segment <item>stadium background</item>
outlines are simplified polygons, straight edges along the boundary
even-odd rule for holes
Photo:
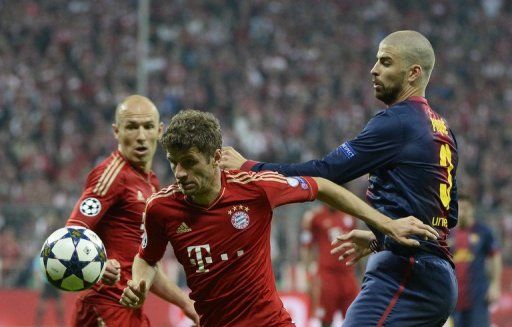
[[[160,109],[164,123],[181,108],[195,108],[212,112],[221,119],[225,144],[234,146],[248,157],[261,160],[295,162],[321,157],[346,139],[353,137],[383,104],[373,98],[369,70],[373,65],[379,40],[395,29],[415,29],[428,36],[437,52],[436,65],[427,94],[432,107],[446,117],[458,137],[460,160],[458,172],[459,189],[474,195],[478,202],[479,217],[492,226],[501,242],[505,264],[503,300],[493,308],[499,327],[512,317],[511,277],[509,267],[512,263],[512,150],[512,67],[512,3],[504,0],[361,1],[336,1],[282,0],[277,1],[195,0],[152,1],[102,0],[0,1],[0,178],[0,295],[0,326],[7,313],[6,305],[23,305],[21,293],[36,296],[39,283],[32,266],[43,240],[51,231],[63,225],[83,186],[87,172],[116,147],[111,128],[115,104],[128,94],[140,92],[150,97]],[[277,210],[274,224],[274,263],[278,285],[284,291],[302,291],[304,282],[299,270],[299,224],[304,205]],[[153,167],[164,185],[172,181],[168,165],[160,149]],[[363,177],[349,186],[362,197],[367,181]],[[16,294],[14,304],[6,294]]]

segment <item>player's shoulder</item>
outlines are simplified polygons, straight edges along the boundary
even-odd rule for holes
[[[159,191],[153,194],[147,199],[146,204],[147,211],[150,208],[154,207],[159,204],[171,201],[177,200],[179,196],[184,196],[181,189],[177,184],[173,184],[169,186],[164,188]]]
[[[262,182],[269,182],[288,183],[288,178],[274,171],[262,171],[258,172],[235,170],[225,170],[226,183],[241,186],[245,185],[249,186],[253,185],[257,186]]]
[[[100,196],[107,194],[122,178],[128,166],[126,160],[116,151],[93,168],[89,174],[87,182],[88,186],[93,188],[93,192]]]

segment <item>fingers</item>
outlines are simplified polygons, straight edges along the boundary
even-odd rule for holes
[[[123,293],[119,303],[127,307],[133,308],[137,308],[141,306],[144,301],[145,297],[146,289],[146,280],[141,280],[138,284],[130,279],[127,283],[127,287],[123,291]]]
[[[103,283],[109,285],[113,285],[119,281],[121,276],[121,272],[120,265],[118,261],[114,259],[112,259],[107,261],[107,264],[104,272],[101,279]]]
[[[106,323],[104,321],[101,317],[98,317],[97,320],[97,326],[100,327],[107,327]]]
[[[121,266],[119,262],[115,259],[109,259],[108,261],[110,262],[113,267],[120,270]]]
[[[353,257],[353,258],[347,261],[346,264],[348,266],[352,266],[356,264],[356,263],[360,261],[360,259],[366,256],[366,254],[362,253],[358,255]]]
[[[341,255],[338,258],[339,261],[342,261],[348,258],[356,253],[356,249],[355,248],[351,248],[346,251]]]
[[[146,282],[145,280],[141,280],[139,284],[139,289],[140,293],[145,294],[146,292]]]
[[[331,249],[330,253],[333,254],[335,254],[347,251],[349,249],[354,247],[355,245],[355,244],[348,242],[346,243],[344,243],[332,249]]]
[[[435,229],[431,226],[424,223],[420,220],[414,217],[410,216],[409,218],[408,216],[410,226],[415,226],[422,230],[423,234],[424,235],[419,235],[422,236],[429,238],[427,239],[435,240],[439,238],[439,234],[436,229]]]
[[[355,233],[355,231],[353,230],[348,233],[336,236],[336,238],[331,244],[331,246],[350,240],[354,237]]]
[[[400,244],[411,247],[418,247],[420,246],[420,242],[414,239],[410,239],[405,237],[399,237],[395,238]]]

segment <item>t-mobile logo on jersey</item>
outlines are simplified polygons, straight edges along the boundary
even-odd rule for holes
[[[206,244],[204,245],[196,245],[187,247],[187,251],[190,262],[192,266],[197,266],[196,272],[201,273],[206,273],[210,270],[205,268],[206,264],[211,264],[213,261],[211,254],[210,245]],[[222,253],[219,258],[223,261],[228,261],[229,257],[227,253]],[[244,254],[244,250],[239,250],[235,253],[238,258]],[[203,250],[206,252],[203,258]]]

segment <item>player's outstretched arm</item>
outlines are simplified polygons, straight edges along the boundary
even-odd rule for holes
[[[419,246],[419,241],[407,238],[414,235],[426,239],[436,240],[439,235],[435,229],[425,224],[418,219],[411,216],[394,220],[384,215],[371,207],[351,192],[336,184],[323,178],[316,177],[314,178],[318,185],[318,199],[337,209],[356,217],[394,239],[399,243],[408,246]]]
[[[132,280],[127,281],[127,286],[124,290],[119,302],[124,306],[131,308],[138,308],[142,306],[150,289],[157,271],[157,267],[149,265],[145,260],[136,255],[132,267]]]
[[[175,283],[168,279],[162,270],[160,264],[157,264],[157,269],[153,284],[150,290],[155,294],[166,301],[174,304],[181,308],[185,315],[191,319],[195,324],[195,326],[199,326],[199,317],[194,307],[194,303]]]

